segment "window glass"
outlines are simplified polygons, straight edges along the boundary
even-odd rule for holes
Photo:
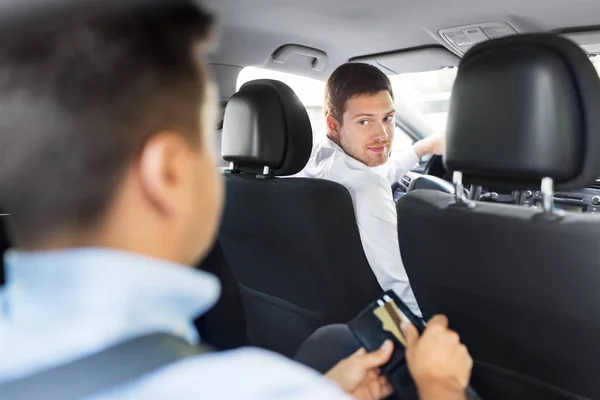
[[[306,108],[310,119],[313,130],[313,138],[315,141],[325,137],[325,120],[323,112],[324,93],[325,83],[315,79],[299,75],[252,67],[246,67],[240,73],[238,77],[237,86],[238,90],[246,82],[258,79],[271,79],[280,81],[286,84],[292,88]]]
[[[393,75],[389,76],[391,81],[396,99],[400,101],[414,112],[420,115],[433,129],[433,133],[443,133],[445,130],[452,87],[458,70],[454,67],[440,70]]]

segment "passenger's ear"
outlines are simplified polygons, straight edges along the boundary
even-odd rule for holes
[[[336,118],[331,115],[327,115],[326,120],[328,137],[337,141],[339,141],[340,133],[340,128],[341,128],[340,124]]]
[[[138,169],[138,174],[142,195],[150,206],[165,217],[172,216],[176,210],[178,198],[184,177],[186,158],[188,154],[185,139],[179,134],[172,132],[163,132],[154,135],[147,141],[139,156]]]

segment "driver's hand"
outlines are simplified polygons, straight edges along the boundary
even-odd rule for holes
[[[441,155],[445,152],[446,146],[446,138],[445,134],[437,134],[432,136],[431,135],[432,140],[431,149],[431,153],[439,155]]]
[[[368,354],[364,348],[359,350],[347,358],[341,361],[325,374],[329,378],[333,380],[339,385],[341,389],[355,398],[361,400],[377,400],[385,398],[392,394],[392,387],[384,376],[380,375],[378,368],[387,362],[391,357],[393,350],[393,343],[388,340],[376,351]]]
[[[410,372],[417,386],[421,400],[440,399],[450,400],[459,399],[465,399],[465,391],[469,383],[473,362],[467,349],[460,341],[458,334],[448,328],[448,319],[442,315],[436,315],[428,323],[426,328],[421,337],[413,325],[402,326],[407,340],[406,357]]]
[[[437,154],[439,155],[444,153],[446,146],[446,138],[444,134],[436,134],[428,137],[419,141],[413,145],[413,148],[418,157],[421,158],[428,154]]]

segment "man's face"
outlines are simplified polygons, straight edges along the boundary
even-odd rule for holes
[[[395,113],[393,99],[388,91],[384,90],[372,95],[362,95],[351,98],[346,103],[341,123],[336,124],[337,131],[334,135],[342,148],[348,155],[370,167],[379,166],[387,162],[393,141],[395,125]],[[328,117],[328,125],[332,130],[332,123],[337,122],[333,117]]]

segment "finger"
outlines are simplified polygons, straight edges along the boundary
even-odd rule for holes
[[[380,376],[379,378],[380,394],[379,398],[386,398],[390,396],[393,392],[393,388],[386,377],[384,376]]]
[[[438,314],[440,315],[436,315],[429,320],[427,324],[428,327],[432,325],[437,326],[441,326],[445,328],[448,328],[448,318],[444,315]]]
[[[377,369],[374,368],[369,370],[368,371],[365,377],[364,382],[369,382],[373,381],[374,382],[378,382],[380,375]]]
[[[387,381],[384,377],[376,376],[372,379],[365,379],[359,387],[352,393],[355,398],[362,400],[379,400],[389,396],[386,394],[388,391],[387,385]]]
[[[378,380],[371,381],[369,385],[369,392],[372,397],[376,399],[383,399],[389,397],[393,393],[393,389],[386,377],[381,376],[376,379]]]
[[[401,327],[405,336],[407,344],[406,347],[409,348],[415,346],[419,339],[419,333],[415,326],[411,324],[405,323],[403,323]]]
[[[383,399],[389,397],[393,390],[389,384],[386,378],[382,377],[377,377],[376,379],[365,381],[363,385],[355,390],[353,394],[355,398],[363,400],[368,399],[378,400]]]
[[[376,368],[386,363],[390,358],[393,352],[393,342],[390,340],[386,340],[379,349],[371,353],[369,353],[363,356],[363,367],[366,369]]]
[[[346,358],[349,358],[357,356],[361,356],[367,354],[366,348],[362,347],[359,349],[354,353],[348,357]]]
[[[448,343],[460,349],[461,344],[460,340],[460,336],[454,331],[450,330],[446,330],[444,336],[444,340]]]
[[[357,400],[381,400],[370,390],[372,389],[367,386],[362,386],[357,389],[351,393],[352,397]]]
[[[473,367],[473,360],[466,346],[465,345],[461,345],[464,349],[464,356],[466,360],[466,363],[468,367],[468,370],[471,371]]]

